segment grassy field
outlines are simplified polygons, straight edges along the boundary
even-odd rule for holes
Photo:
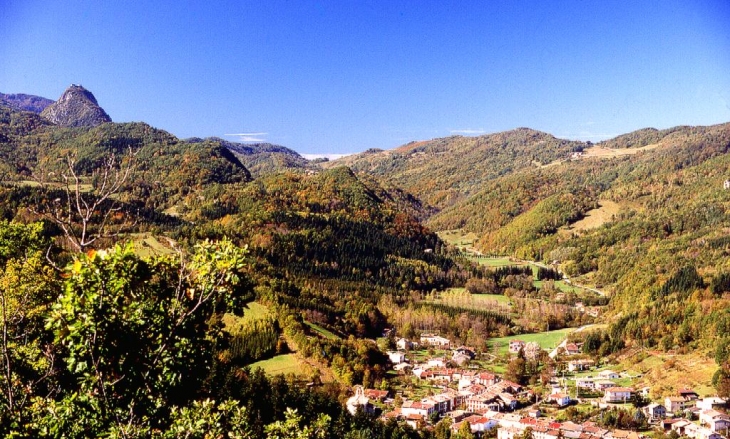
[[[508,305],[511,303],[509,298],[505,295],[493,294],[472,294],[472,299],[476,304],[496,302],[503,305]]]
[[[625,370],[628,374],[633,376],[642,375],[633,382],[636,388],[651,386],[651,397],[656,399],[675,394],[679,388],[692,388],[701,396],[708,396],[715,395],[716,391],[710,384],[717,367],[713,359],[699,352],[688,354],[671,354],[656,352],[643,351],[637,352],[622,359],[621,363],[614,370],[621,371]]]
[[[559,230],[559,233],[563,234],[568,234],[574,231],[583,231],[597,228],[611,220],[621,210],[621,206],[617,203],[607,200],[603,200],[599,202],[599,208],[588,211],[583,219],[571,224],[569,228],[564,227]]]
[[[269,314],[268,308],[264,305],[257,302],[248,302],[245,306],[243,320],[254,320],[266,318]]]
[[[317,324],[311,322],[305,321],[304,323],[316,332],[328,339],[335,340],[341,339],[340,338],[340,337],[323,327]]]
[[[563,281],[555,281],[555,286],[559,291],[566,292],[573,292],[577,294],[583,293],[587,292],[584,289],[567,284]],[[544,281],[537,281],[537,280],[533,282],[536,288],[541,289]]]
[[[575,328],[566,328],[558,330],[531,334],[526,334],[490,339],[489,342],[492,347],[497,346],[500,353],[507,353],[510,340],[521,340],[525,342],[535,342],[539,344],[542,349],[551,350],[561,342],[571,332],[575,330]]]
[[[470,294],[463,288],[451,288],[443,292],[439,293],[437,297],[429,301],[433,303],[437,303],[471,309],[493,309],[496,307],[509,306],[510,300],[507,296],[492,294]]]
[[[300,359],[296,354],[282,354],[267,360],[263,360],[250,365],[251,369],[261,368],[268,375],[290,374],[305,375],[311,372],[311,367],[302,361]]]
[[[652,144],[643,147],[635,148],[625,148],[619,149],[607,148],[596,146],[584,149],[584,157],[589,158],[597,158],[606,159],[629,155],[632,155],[657,148],[660,144]]]
[[[472,233],[464,233],[460,228],[455,230],[449,230],[437,232],[437,234],[442,240],[451,245],[459,247],[471,247],[477,238],[476,234]]]
[[[243,317],[239,317],[232,314],[224,314],[223,321],[226,329],[231,333],[237,332],[238,328],[247,322],[265,318],[270,314],[267,307],[257,302],[250,302],[245,305]]]
[[[660,400],[667,396],[674,396],[679,388],[690,388],[696,391],[701,396],[711,396],[716,394],[716,390],[710,385],[712,376],[718,368],[712,359],[700,353],[676,355],[661,352],[636,349],[621,357],[617,364],[605,365],[597,369],[574,374],[573,378],[590,376],[595,378],[600,371],[610,369],[619,373],[621,378],[613,380],[618,386],[632,387],[636,389],[651,387],[650,396],[652,400]]]
[[[134,245],[135,253],[143,258],[162,255],[170,255],[176,253],[169,242],[160,240],[156,237],[145,233],[136,233],[128,235]]]
[[[522,266],[527,265],[523,262],[514,260],[508,257],[486,257],[470,256],[469,259],[482,265],[492,268],[497,268],[509,266]]]

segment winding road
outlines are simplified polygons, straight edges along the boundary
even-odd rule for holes
[[[568,338],[567,340],[567,336],[559,345],[548,354],[550,358],[554,359],[557,356],[559,348],[563,347],[564,349],[567,344]],[[584,325],[578,328],[574,331],[572,332],[580,332],[591,327],[596,326],[593,324],[587,324],[589,325]]]

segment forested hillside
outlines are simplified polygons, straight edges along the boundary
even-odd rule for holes
[[[94,127],[59,128],[33,113],[0,107],[0,248],[3,338],[0,431],[20,437],[173,437],[182,430],[240,432],[241,437],[258,437],[297,427],[332,439],[360,429],[378,437],[430,437],[430,432],[348,415],[337,401],[346,385],[387,386],[388,359],[375,339],[395,326],[397,333],[412,338],[422,331],[435,331],[486,352],[492,337],[577,326],[595,321],[576,304],[610,304],[603,318],[608,327],[589,333],[584,352],[604,356],[631,346],[714,355],[721,368],[716,381],[730,383],[730,258],[730,190],[723,185],[730,177],[730,125],[637,131],[597,145],[562,140],[526,128],[477,138],[455,137],[411,144],[393,151],[374,151],[316,168],[285,147],[235,145],[215,138],[182,140],[143,123],[104,123]],[[492,269],[441,240],[433,230],[472,233],[477,251],[553,264],[552,268],[508,267]],[[255,361],[295,354],[313,367],[304,382],[268,378],[246,367]],[[561,277],[555,268],[579,283],[598,288],[608,295],[556,286]],[[475,308],[467,295],[505,298]],[[254,299],[265,314],[246,318]]]
[[[217,142],[234,152],[246,167],[256,177],[271,173],[289,169],[312,169],[315,167],[311,163],[296,152],[283,146],[266,143],[240,143],[230,142],[217,138],[211,138],[206,140]],[[187,139],[190,143],[199,139]]]
[[[651,347],[711,350],[718,337],[723,338],[729,323],[727,285],[730,190],[724,189],[724,182],[730,178],[730,123],[707,127],[678,127],[665,130],[644,129],[594,145],[563,144],[564,148],[555,150],[552,158],[561,160],[546,166],[505,167],[503,158],[495,155],[477,165],[491,170],[482,181],[470,186],[470,195],[429,217],[425,223],[435,230],[459,229],[477,235],[476,248],[484,253],[513,256],[555,264],[565,273],[583,283],[606,290],[612,297],[609,317],[611,338],[629,344],[636,342]],[[430,177],[434,175],[464,176],[453,164],[464,157],[459,147],[442,149],[440,158],[430,159],[421,154],[421,169],[433,169],[419,184],[411,180],[412,190],[430,201],[443,192],[433,188]],[[405,177],[398,167],[387,171],[373,163],[386,163],[362,156],[352,165],[393,182]],[[404,160],[404,151],[418,151],[419,146],[408,145],[394,151],[379,153],[372,157],[392,157],[394,164]],[[542,151],[537,144],[529,144],[535,153]],[[612,207],[610,214],[604,213],[604,204]],[[568,155],[571,150],[580,150],[581,154]],[[463,184],[474,181],[466,177]]]
[[[413,142],[392,150],[374,150],[322,164],[328,166],[348,165],[356,172],[364,172],[382,179],[415,195],[429,206],[441,209],[455,204],[466,199],[480,190],[483,184],[496,178],[524,169],[542,166],[564,157],[585,147],[585,143],[558,139],[549,134],[525,128],[521,128],[510,131],[476,137],[456,136],[425,141]]]
[[[108,123],[93,127],[60,128],[31,113],[2,108],[0,123],[0,165],[2,170],[0,244],[3,253],[2,324],[13,340],[3,342],[0,431],[20,437],[83,437],[107,435],[123,437],[175,437],[179,431],[238,431],[245,437],[261,437],[294,427],[318,432],[317,437],[340,437],[364,427],[382,437],[415,437],[417,433],[396,424],[375,424],[371,418],[353,419],[336,400],[343,390],[335,384],[309,391],[296,382],[268,379],[243,367],[253,361],[292,351],[334,374],[338,383],[372,385],[383,378],[388,360],[370,339],[380,336],[389,323],[377,305],[384,296],[398,304],[410,300],[411,295],[463,284],[473,274],[484,274],[477,266],[449,255],[439,238],[422,226],[414,215],[423,210],[414,198],[400,191],[385,189],[370,178],[359,178],[348,168],[267,173],[255,179],[232,151],[216,139],[185,141],[142,123]],[[268,320],[229,324],[245,313],[244,304],[255,299],[269,307]],[[138,248],[123,243],[131,241],[158,243],[158,248]],[[277,386],[263,398],[257,388]],[[331,338],[320,336],[315,327],[332,334]],[[141,258],[139,249],[152,254]]]

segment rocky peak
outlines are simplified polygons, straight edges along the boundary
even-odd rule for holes
[[[94,126],[107,122],[111,122],[109,115],[99,106],[97,101],[92,93],[80,85],[72,84],[62,95],[57,101],[44,109],[41,113],[42,116],[54,124],[67,127]]]

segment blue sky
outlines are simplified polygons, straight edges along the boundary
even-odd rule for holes
[[[460,134],[469,136],[529,126],[565,138],[597,141],[644,127],[666,128],[677,125],[707,125],[730,121],[730,4],[727,0],[587,1],[356,1],[148,1],[0,0],[0,92],[27,93],[57,99],[68,85],[78,82],[90,90],[115,121],[144,121],[183,138],[248,133],[247,139],[262,139],[306,153],[350,153],[372,148],[392,148],[410,141]]]

